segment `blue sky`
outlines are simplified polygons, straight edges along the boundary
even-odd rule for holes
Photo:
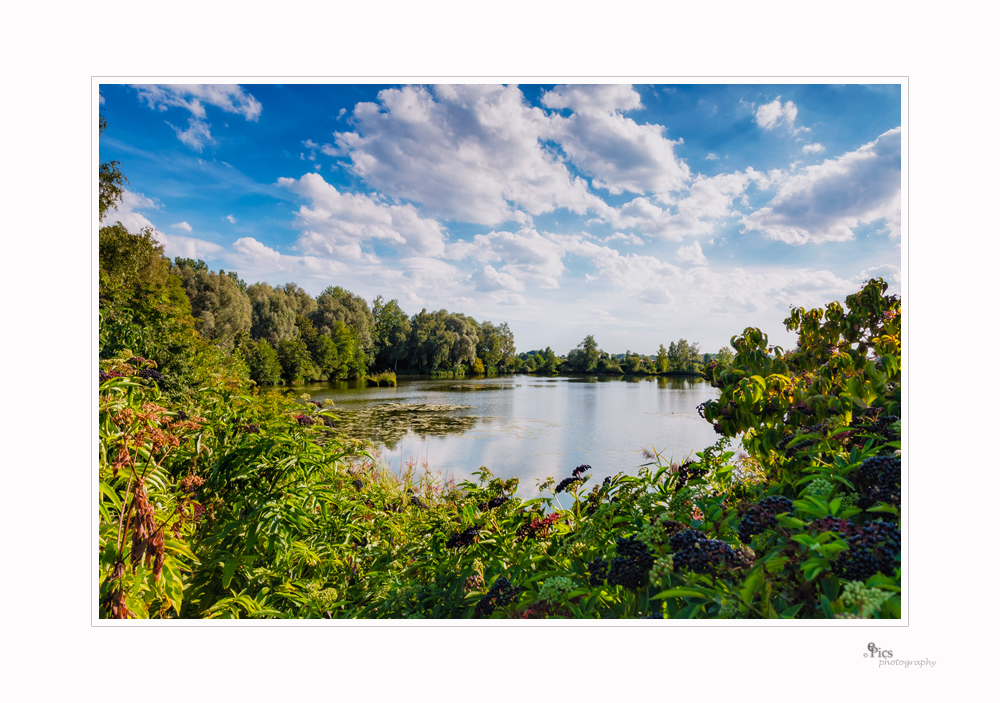
[[[168,256],[203,258],[214,269],[236,270],[246,282],[297,283],[313,295],[334,284],[367,298],[396,298],[407,313],[444,308],[512,326],[519,352],[549,345],[563,355],[590,333],[607,351],[655,353],[657,346],[684,337],[712,353],[747,326],[761,327],[777,345],[792,343],[781,323],[790,305],[819,305],[852,292],[869,276],[880,275],[899,293],[901,280],[901,91],[899,85],[320,85],[104,85],[102,111],[110,126],[101,139],[100,160],[118,160],[130,183],[124,202],[111,216],[134,229],[153,227]]]

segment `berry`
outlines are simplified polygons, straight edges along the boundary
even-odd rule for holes
[[[791,513],[793,506],[790,500],[781,496],[771,496],[750,507],[737,527],[739,540],[745,544],[749,544],[753,535],[762,533],[777,524],[776,515],[783,513]]]
[[[569,488],[573,484],[578,483],[582,481],[579,477],[572,476],[561,481],[556,487],[555,492],[557,494]]]
[[[588,571],[591,575],[589,581],[592,586],[602,586],[608,575],[608,564],[603,558],[596,558],[588,564]]]
[[[866,509],[878,503],[885,503],[899,508],[901,501],[901,462],[899,457],[871,457],[863,462],[859,468],[852,473],[852,479],[859,495],[858,504],[862,509]]]
[[[162,381],[163,377],[161,373],[153,369],[142,369],[137,371],[132,375],[134,376],[147,379],[151,379],[157,381]]]
[[[739,568],[745,565],[746,560],[743,555],[736,552],[725,541],[708,539],[702,531],[692,529],[688,529],[677,533],[670,540],[670,545],[673,551],[673,565],[675,570],[685,568],[700,574],[709,574],[724,566]]]
[[[461,532],[453,534],[448,540],[446,544],[446,548],[453,549],[468,546],[474,543],[476,538],[480,532],[480,528],[474,526],[468,528]]]
[[[889,576],[893,575],[896,560],[899,556],[901,547],[901,536],[898,527],[891,523],[882,521],[866,522],[859,529],[848,521],[851,528],[850,533],[844,535],[850,547],[839,554],[833,566],[834,573],[849,580],[864,582],[871,576],[879,572]]]
[[[707,469],[699,468],[691,468],[695,462],[687,462],[679,467],[677,472],[678,480],[674,490],[680,490],[686,485],[691,478],[700,478],[707,474]]]
[[[493,613],[496,607],[503,606],[510,604],[523,589],[521,586],[513,586],[506,577],[499,577],[490,589],[477,604],[474,613],[476,618],[489,617]]]

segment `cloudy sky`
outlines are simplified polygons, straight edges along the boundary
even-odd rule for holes
[[[133,229],[152,226],[169,256],[202,258],[214,269],[236,270],[246,282],[297,283],[313,295],[334,284],[367,298],[396,298],[408,314],[441,308],[512,326],[519,352],[549,346],[563,355],[590,333],[607,351],[648,353],[682,336],[713,352],[748,325],[760,327],[779,345],[792,342],[781,323],[791,305],[820,305],[853,292],[868,277],[880,275],[899,293],[901,261],[901,90],[899,85],[118,85],[101,85],[102,110],[109,126],[101,139],[100,160],[118,160],[129,182],[125,199],[111,216]]]

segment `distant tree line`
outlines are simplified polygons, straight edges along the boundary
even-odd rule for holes
[[[199,332],[221,349],[235,353],[248,364],[250,376],[260,384],[362,378],[373,372],[387,371],[422,374],[479,375],[504,373],[625,375],[698,374],[713,360],[724,363],[732,359],[732,350],[725,347],[715,354],[701,353],[698,344],[682,339],[660,346],[655,357],[627,351],[623,354],[610,354],[600,348],[591,334],[565,356],[558,356],[550,347],[517,355],[514,337],[507,323],[480,322],[467,315],[440,310],[407,316],[397,301],[376,297],[372,303],[339,286],[329,287],[314,298],[293,282],[273,287],[264,282],[247,285],[235,272],[211,271],[203,261],[175,257],[168,272],[186,294]]]
[[[211,271],[203,261],[175,257],[169,271],[186,293],[199,332],[219,347],[237,353],[248,365],[251,378],[262,384],[308,380],[331,380],[363,377],[370,372],[391,370],[425,374],[447,372],[454,375],[507,373],[515,371],[518,364],[513,334],[506,323],[480,322],[464,314],[440,310],[407,316],[395,299],[387,301],[378,295],[370,307],[366,300],[341,287],[329,287],[314,298],[293,282],[274,287],[266,283],[245,284],[234,272]]]
[[[661,344],[655,356],[642,355],[628,350],[623,354],[612,354],[600,349],[593,335],[587,335],[582,342],[564,357],[557,356],[551,348],[526,352],[519,355],[518,371],[546,375],[569,374],[617,375],[698,374],[711,362],[726,364],[733,360],[733,351],[727,347],[721,348],[716,354],[700,353],[698,344],[681,339],[665,347]]]

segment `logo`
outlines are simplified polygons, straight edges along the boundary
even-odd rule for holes
[[[864,655],[865,658],[891,659],[893,655],[892,650],[883,650],[873,643],[868,643],[868,650]]]

